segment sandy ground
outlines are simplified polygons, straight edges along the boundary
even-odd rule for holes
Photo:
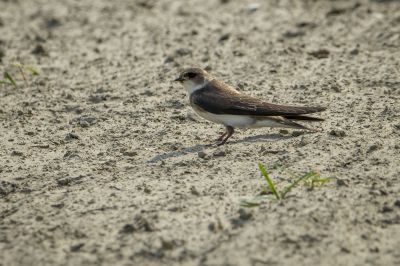
[[[247,1],[94,1],[0,0],[0,70],[11,72],[19,86],[0,85],[0,266],[19,265],[400,265],[400,100],[400,1],[259,1],[258,7]],[[197,66],[209,69],[214,75],[249,94],[262,97],[276,103],[328,106],[328,111],[321,114],[327,121],[314,125],[324,131],[312,134],[272,129],[239,130],[226,146],[218,147],[210,145],[223,128],[196,116],[188,105],[187,95],[183,88],[171,82],[182,67]],[[300,174],[314,169],[334,179],[329,183],[311,190],[301,184],[282,202],[268,201],[255,208],[242,208],[239,201],[258,195],[265,187],[256,164],[260,161],[264,163],[280,188],[293,180],[287,170]],[[17,62],[37,67],[40,76],[27,74],[27,86],[12,63]],[[275,165],[283,165],[283,170],[272,170]]]

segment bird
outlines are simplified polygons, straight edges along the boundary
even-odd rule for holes
[[[269,103],[265,100],[241,93],[233,87],[219,80],[205,70],[193,67],[182,70],[174,81],[181,83],[188,93],[191,106],[198,115],[205,119],[215,123],[224,125],[226,129],[224,133],[217,139],[217,145],[223,145],[234,133],[236,128],[251,128],[272,127],[298,129],[313,131],[314,132],[319,130],[311,129],[294,121],[323,121],[324,119],[316,117],[308,116],[308,114],[321,112],[327,109],[324,107],[316,106],[314,107],[281,105]]]

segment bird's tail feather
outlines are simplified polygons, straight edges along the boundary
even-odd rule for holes
[[[296,116],[284,116],[286,119],[293,120],[311,121],[324,121],[324,119],[316,117],[306,116],[302,115],[298,115]]]
[[[284,128],[303,129],[308,129],[308,128],[291,120],[287,119],[283,117],[257,117],[255,123],[251,126],[256,128],[261,127],[275,127]]]
[[[255,128],[266,127],[271,127],[299,129],[307,130],[312,131],[318,131],[320,130],[313,129],[293,121],[292,116],[287,116],[283,117],[281,116],[279,117],[255,117],[255,122],[251,127]],[[293,118],[299,118],[298,120],[316,121],[320,121],[319,118],[312,117],[306,116],[293,116]]]

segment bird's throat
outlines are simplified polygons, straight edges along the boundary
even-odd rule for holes
[[[205,87],[207,84],[207,82],[200,84],[194,84],[193,82],[189,81],[188,81],[183,84],[187,91],[189,95],[190,95],[196,91],[201,89]]]

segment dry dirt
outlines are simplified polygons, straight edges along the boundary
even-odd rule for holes
[[[17,87],[0,84],[0,265],[355,265],[400,265],[400,99],[400,2],[384,0],[334,1],[260,1],[258,6],[251,1],[94,1],[0,0],[0,70],[9,72],[15,79]],[[227,145],[220,147],[211,146],[222,128],[196,116],[188,105],[187,95],[183,88],[171,82],[182,67],[197,66],[209,69],[214,75],[245,92],[276,103],[327,106],[329,110],[321,114],[327,121],[315,125],[323,130],[319,133],[286,132],[275,129],[240,130],[236,133]],[[333,178],[328,184],[312,189],[300,184],[282,203],[270,200],[255,208],[242,208],[239,201],[258,195],[265,185],[257,167],[259,161],[264,163],[279,188],[292,181],[288,171],[272,168],[277,165],[299,174],[312,170]],[[34,66],[40,71],[40,76],[33,76],[26,70],[26,85],[13,62]]]

